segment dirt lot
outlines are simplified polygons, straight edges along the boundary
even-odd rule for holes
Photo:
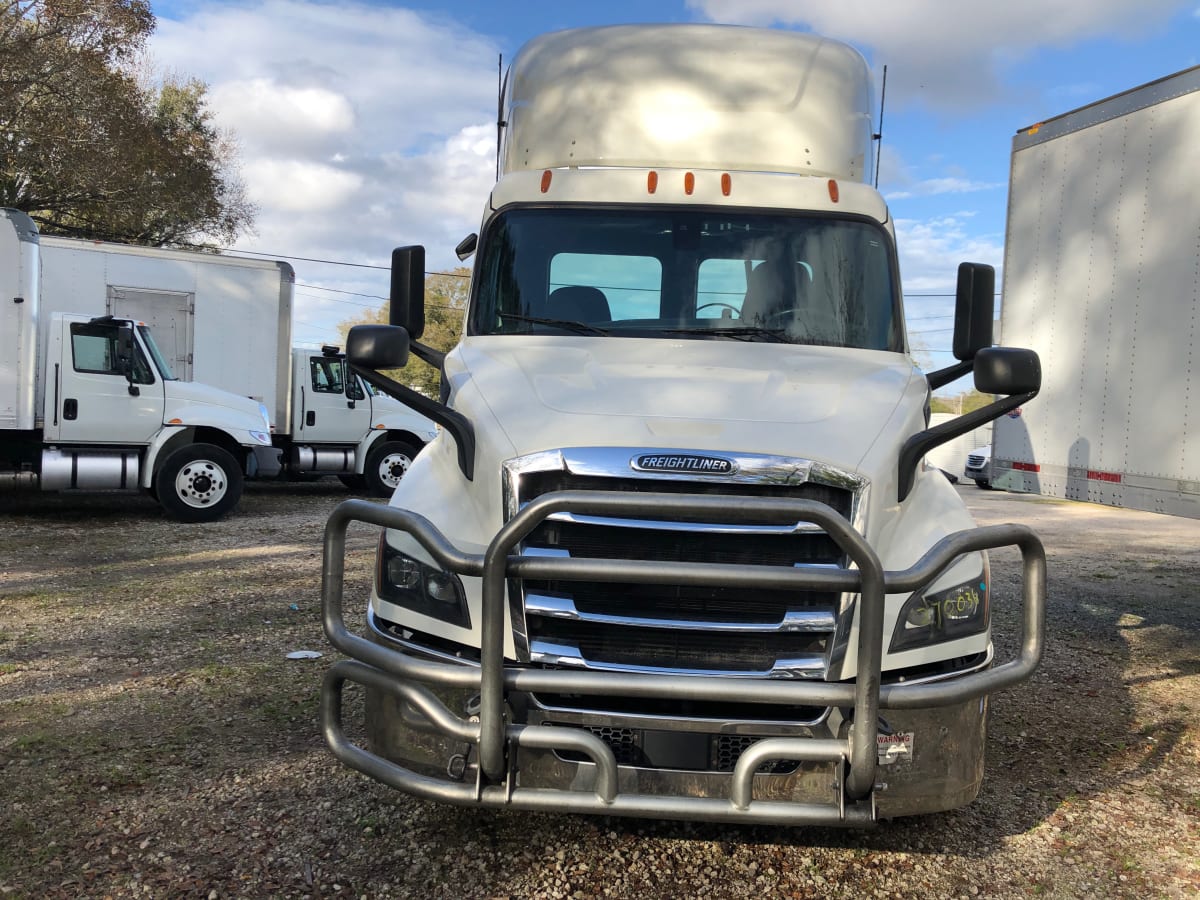
[[[993,698],[987,781],[979,801],[958,812],[884,824],[874,831],[787,830],[467,811],[410,800],[337,765],[323,747],[316,725],[317,686],[331,659],[319,622],[320,538],[326,514],[347,495],[337,482],[250,488],[235,516],[211,526],[168,523],[148,498],[0,497],[0,895],[12,897],[528,897],[659,896],[1188,897],[1200,896],[1200,522],[961,489],[982,523],[1025,520],[1043,533],[1050,559],[1049,644],[1045,664],[1031,683]],[[1016,553],[993,556],[998,646],[1002,655],[1013,647]],[[352,533],[347,598],[364,596],[376,537],[366,528]],[[288,660],[289,651],[324,650],[320,660]]]

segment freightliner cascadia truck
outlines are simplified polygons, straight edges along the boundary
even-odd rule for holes
[[[458,247],[476,256],[463,337],[444,357],[423,344],[422,247],[393,252],[392,325],[361,326],[348,336],[347,357],[366,380],[419,409],[442,426],[386,506],[350,499],[334,512],[326,528],[323,597],[326,634],[349,657],[330,668],[322,689],[323,735],[339,760],[402,791],[452,804],[693,820],[856,825],[966,805],[980,790],[989,694],[1028,679],[1043,653],[1045,559],[1035,535],[1019,524],[977,529],[949,480],[922,461],[927,450],[1033,398],[1041,375],[1033,352],[991,346],[994,274],[984,265],[960,266],[954,365],[926,376],[915,366],[905,335],[893,223],[883,198],[867,182],[873,153],[872,86],[866,62],[852,47],[800,33],[702,25],[635,26],[572,30],[532,39],[513,60],[502,91],[498,180],[486,202],[481,229]],[[346,528],[353,520],[383,525],[365,622],[349,628],[343,589]],[[952,422],[929,428],[930,390],[968,373],[996,402]],[[441,402],[426,401],[380,373],[403,365],[410,353],[441,364]],[[1019,596],[1006,596],[992,584],[986,549],[1015,543],[1024,559]],[[996,659],[990,616],[997,603],[1022,604],[1014,650]],[[351,741],[342,718],[347,684],[365,691],[365,738]]]
[[[40,251],[40,235],[34,222],[23,211],[0,209],[0,416],[0,488],[51,491],[144,491],[153,495],[168,514],[181,521],[200,522],[218,519],[239,502],[245,477],[275,477],[280,471],[280,451],[272,445],[268,413],[263,403],[205,384],[180,380],[153,338],[153,329],[135,317],[105,314],[103,292],[92,301],[85,293],[47,292],[44,285],[58,273],[47,273]]]

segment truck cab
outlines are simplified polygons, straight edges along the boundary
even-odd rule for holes
[[[306,475],[336,474],[349,488],[389,498],[423,447],[437,434],[433,423],[393,398],[378,391],[351,371],[339,347],[327,344],[318,350],[299,348],[292,349],[292,432],[286,440],[290,471]]]
[[[542,35],[516,55],[506,83],[500,172],[477,235],[463,244],[477,254],[463,337],[441,361],[445,403],[425,403],[381,373],[415,353],[424,358],[420,247],[393,254],[392,325],[352,330],[347,358],[366,381],[420,408],[443,427],[384,511],[347,503],[330,520],[324,593],[327,635],[355,661],[337,665],[325,682],[325,738],[342,761],[404,791],[453,803],[641,816],[798,824],[854,824],[963,806],[981,787],[988,694],[1029,677],[1041,657],[1044,561],[1035,536],[1018,526],[978,531],[950,482],[923,463],[925,451],[1036,394],[1039,368],[1032,353],[991,347],[993,281],[987,266],[960,266],[954,366],[926,375],[915,365],[906,340],[893,223],[883,198],[863,180],[872,155],[867,64],[849,47],[808,35],[714,26],[616,26]],[[1016,660],[996,661],[989,613],[997,598],[985,551],[1012,542],[1026,554],[1023,645]],[[354,518],[385,526],[363,634],[351,633],[342,619],[339,536]],[[965,373],[1003,400],[942,426],[928,427],[930,390]],[[347,680],[367,685],[366,748],[350,742],[340,725],[340,693]]]

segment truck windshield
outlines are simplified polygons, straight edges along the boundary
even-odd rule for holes
[[[144,325],[138,325],[137,329],[140,336],[162,378],[166,380],[178,380],[155,342],[149,328]]]
[[[600,336],[674,337],[812,344],[902,352],[903,342],[890,238],[878,225],[853,219],[704,210],[559,208],[521,209],[501,213],[489,228],[475,288],[470,327],[471,334],[555,333]]]

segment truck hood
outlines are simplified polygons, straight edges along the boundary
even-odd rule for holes
[[[201,383],[181,381],[164,381],[164,388],[166,418],[179,417],[184,419],[184,424],[190,424],[189,414],[203,406],[212,414],[218,415],[220,423],[231,427],[249,430],[269,431],[262,404],[255,400]]]
[[[855,470],[898,406],[916,370],[907,356],[885,352],[733,341],[507,336],[467,337],[448,361],[447,371],[456,390],[455,406],[479,424],[477,402],[486,406],[518,455],[570,446],[622,446],[753,452],[806,457]]]

